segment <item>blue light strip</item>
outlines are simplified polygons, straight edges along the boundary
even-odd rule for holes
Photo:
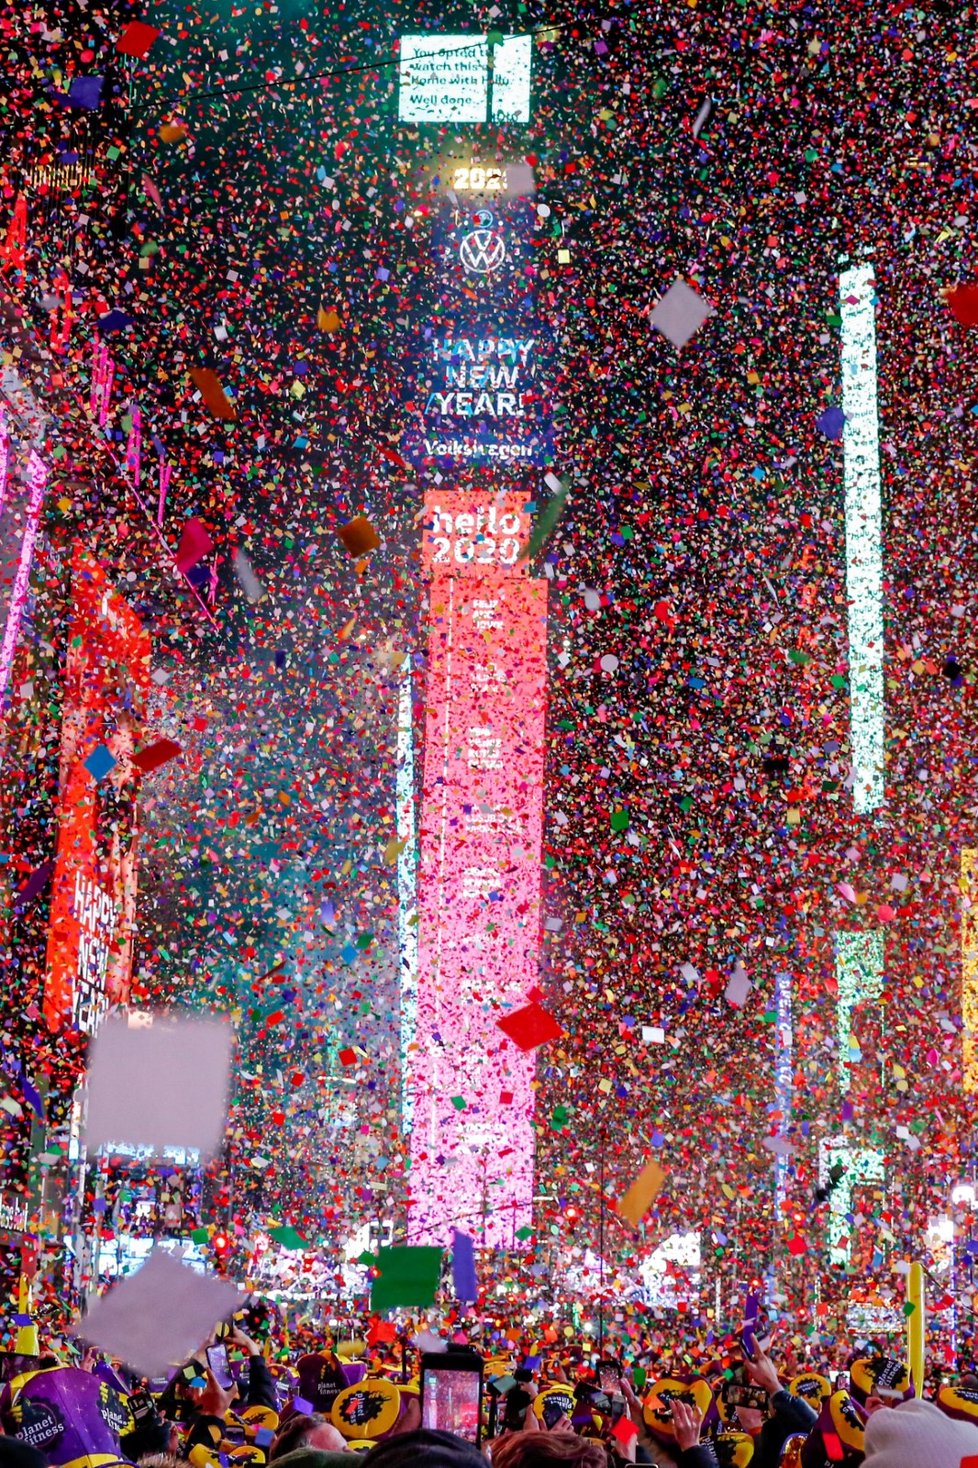
[[[842,404],[845,420],[843,435],[851,736],[854,812],[865,815],[884,803],[884,652],[881,488],[877,394],[877,363],[874,278],[871,264],[860,264],[844,271],[840,277]]]
[[[416,821],[413,704],[413,684],[410,655],[402,663],[398,707],[396,783],[395,787],[397,840],[404,843],[397,860],[399,965],[399,1043],[402,1128],[406,1131],[410,1128],[413,1114],[413,1093],[410,1081],[409,1048],[415,1038],[417,1019],[417,978],[418,966],[417,879],[418,851]]]

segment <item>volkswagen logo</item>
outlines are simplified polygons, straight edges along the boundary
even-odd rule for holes
[[[466,272],[476,274],[489,274],[499,269],[506,260],[506,249],[503,237],[492,228],[493,216],[489,211],[481,211],[477,216],[478,226],[462,238],[459,248],[459,258]]]

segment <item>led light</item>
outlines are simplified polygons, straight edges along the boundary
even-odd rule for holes
[[[845,270],[840,277],[842,404],[844,413],[843,460],[845,504],[851,739],[853,770],[853,808],[858,815],[877,809],[884,801],[884,634],[883,617],[881,499],[877,391],[877,363],[873,269],[866,263]]]
[[[406,34],[400,38],[398,111],[401,122],[462,124],[485,122],[490,111],[493,123],[528,124],[530,116],[533,40],[531,35],[506,36],[489,47],[488,37],[477,34]],[[491,104],[489,98],[490,74],[492,83]]]
[[[426,723],[418,846],[418,911],[417,1024],[409,1061],[412,1092],[410,1236],[420,1244],[446,1244],[457,1226],[488,1248],[516,1248],[519,1230],[532,1225],[535,1055],[503,1039],[495,1021],[505,1012],[522,1008],[539,977],[543,793],[546,705],[546,582],[533,581],[520,567],[489,570],[469,562],[431,576],[425,693]]]
[[[840,932],[835,935],[835,976],[838,990],[837,1005],[837,1041],[839,1086],[842,1091],[848,1090],[850,1083],[850,1055],[852,1012],[859,1003],[879,997],[883,985],[884,951],[883,935],[878,932]]]

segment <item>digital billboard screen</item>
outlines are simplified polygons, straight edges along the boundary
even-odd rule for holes
[[[551,390],[556,361],[556,334],[542,324],[533,303],[537,274],[534,250],[537,216],[531,200],[521,199],[471,206],[445,200],[440,207],[432,229],[432,248],[438,271],[438,309],[420,331],[405,374],[405,401],[408,423],[400,450],[416,466],[432,460],[441,466],[466,463],[539,467],[551,463],[554,456]]]
[[[507,36],[493,42],[481,34],[408,34],[400,37],[398,114],[402,123],[469,124],[486,122],[524,124],[530,120],[532,37],[528,35]]]
[[[112,1004],[127,1002],[129,996],[137,882],[137,782],[131,756],[142,729],[150,674],[151,640],[125,600],[108,583],[103,569],[78,546],[73,556],[72,601],[65,674],[59,786],[58,837],[52,892],[43,1005],[44,1019],[52,1031],[67,1025],[81,1033],[94,1033],[101,1015]],[[112,766],[102,773],[106,752]]]

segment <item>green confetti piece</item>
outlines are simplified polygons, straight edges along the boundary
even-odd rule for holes
[[[528,542],[521,554],[521,559],[532,558],[540,552],[562,515],[569,492],[569,486],[565,486],[560,492],[554,494],[536,520]]]

